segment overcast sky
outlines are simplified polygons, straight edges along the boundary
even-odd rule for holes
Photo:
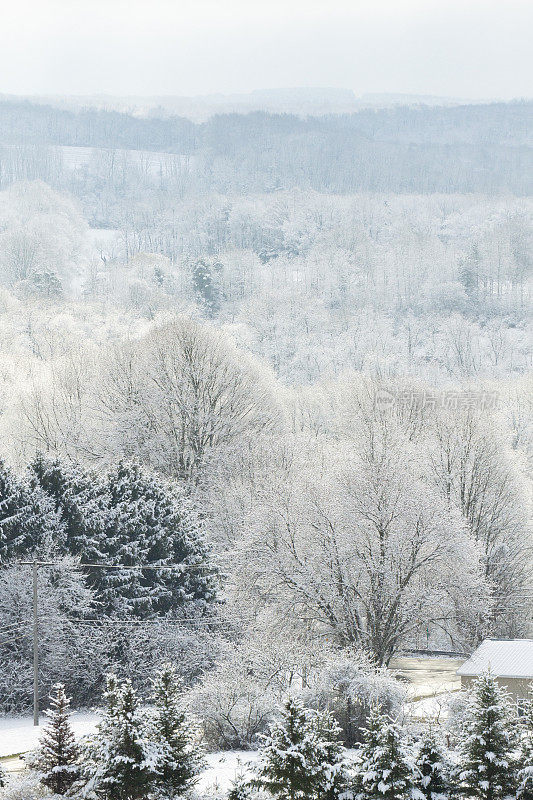
[[[473,98],[507,98],[531,96],[533,76],[531,33],[533,26],[533,2],[527,0],[316,0],[1,0],[0,35],[0,93],[35,94],[191,95],[218,92],[245,92],[255,89],[306,86],[332,86],[352,89],[358,94],[370,92],[399,92]]]

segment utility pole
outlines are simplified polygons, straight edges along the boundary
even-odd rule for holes
[[[33,584],[33,722],[34,726],[39,726],[39,638],[38,615],[38,563],[35,559],[32,564]]]
[[[22,561],[17,563],[21,566],[32,566],[33,592],[33,714],[33,726],[39,726],[39,627],[38,620],[39,616],[38,601],[38,568],[58,565],[58,561],[38,561],[35,557],[33,561]],[[182,572],[188,569],[197,569],[201,564],[187,566],[179,565],[150,565],[146,566],[93,564],[80,564],[79,568],[88,568],[131,570],[155,570],[160,571],[165,570]]]
[[[44,566],[54,566],[55,562],[38,561],[35,557],[33,561],[23,561],[18,564],[32,567],[33,597],[32,607],[33,617],[33,722],[34,726],[39,726],[39,631],[38,616],[39,612],[38,605],[38,568]]]

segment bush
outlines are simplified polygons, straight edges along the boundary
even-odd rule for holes
[[[371,708],[378,704],[383,713],[394,717],[398,715],[406,697],[406,689],[383,667],[376,667],[361,650],[347,649],[330,655],[323,667],[312,676],[309,687],[303,691],[303,699],[306,705],[322,710],[328,708],[334,715],[342,731],[344,744],[349,748],[362,741],[362,730],[366,727]]]
[[[25,776],[15,776],[9,780],[7,785],[2,791],[2,800],[42,800],[44,797],[47,800],[54,800],[54,798],[61,800],[59,795],[53,795],[43,786],[35,775]]]
[[[248,749],[253,747],[259,734],[265,732],[279,700],[261,681],[255,680],[249,674],[244,660],[238,657],[222,665],[215,671],[206,675],[201,684],[190,692],[187,698],[188,709],[201,720],[206,743],[210,749]]]

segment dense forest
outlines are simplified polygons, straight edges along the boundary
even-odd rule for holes
[[[41,178],[59,184],[68,154],[60,148],[100,148],[114,152],[114,177],[109,181],[109,165],[94,169],[94,177],[108,193],[144,181],[147,190],[146,164],[123,151],[147,151],[181,156],[160,161],[160,169],[153,170],[148,184],[161,191],[167,188],[181,196],[210,190],[225,193],[271,192],[289,188],[346,194],[357,192],[441,193],[510,193],[523,196],[531,193],[531,129],[532,107],[531,102],[447,107],[396,107],[388,109],[365,109],[356,113],[304,118],[288,114],[251,113],[214,115],[201,124],[179,117],[140,117],[114,111],[86,110],[75,111],[17,101],[0,102],[0,186],[15,178]],[[30,145],[36,147],[30,158],[23,150]],[[77,194],[84,195],[89,187],[78,186]]]
[[[204,123],[90,110],[76,112],[23,102],[0,103],[0,561],[0,596],[6,629],[20,635],[0,641],[2,710],[25,710],[31,701],[31,634],[27,568],[18,563],[36,555],[56,562],[41,578],[47,606],[41,667],[43,694],[59,679],[80,706],[100,697],[102,674],[113,665],[145,692],[155,662],[172,660],[186,682],[189,707],[202,718],[212,746],[250,747],[286,693],[288,676],[314,673],[329,686],[349,656],[360,697],[372,685],[390,708],[402,702],[400,687],[384,668],[396,653],[422,646],[467,653],[485,636],[525,636],[530,631],[532,546],[530,503],[533,448],[529,313],[531,302],[531,103],[430,108],[392,108],[317,118],[262,113],[214,116]],[[124,565],[124,570],[101,574],[94,564]]]

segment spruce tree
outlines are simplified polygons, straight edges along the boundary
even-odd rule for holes
[[[249,780],[242,774],[238,774],[233,781],[229,792],[227,796],[227,800],[249,800],[252,796],[252,789]]]
[[[355,794],[368,800],[408,800],[414,787],[414,776],[402,741],[403,731],[389,716],[382,714],[378,706],[374,706],[369,714],[368,726],[363,733],[363,743],[357,756],[355,774]]]
[[[213,271],[210,265],[203,260],[199,260],[193,265],[192,272],[192,281],[195,294],[200,304],[203,305],[208,316],[214,316],[219,309],[219,291],[213,275]],[[214,269],[221,269],[221,264],[215,264]]]
[[[500,800],[514,792],[516,772],[512,754],[514,746],[514,738],[511,720],[510,705],[505,694],[491,673],[487,671],[475,681],[465,733],[465,739],[461,746],[460,763],[458,773],[459,786],[464,797],[485,800]]]
[[[130,681],[126,681],[119,688],[115,676],[109,676],[105,696],[106,706],[103,719],[98,728],[96,734],[89,743],[83,758],[83,770],[86,780],[84,790],[85,796],[95,795],[105,800],[140,800],[150,793],[155,786],[156,774],[155,766],[159,755],[156,746],[145,737],[144,721],[138,711],[138,701]]]
[[[181,686],[173,666],[166,663],[156,675],[153,682],[153,697],[154,711],[150,733],[160,752],[157,783],[161,795],[166,798],[174,798],[179,796],[192,786],[201,765],[201,755],[191,727],[182,708]]]
[[[215,598],[215,583],[212,570],[206,564],[209,558],[198,516],[191,504],[176,485],[133,463],[120,462],[103,476],[89,473],[78,466],[38,456],[30,467],[31,478],[50,499],[64,529],[64,549],[85,563],[124,564],[130,569],[86,569],[87,584],[95,593],[99,613],[122,617],[131,615],[142,618],[189,609],[202,612]],[[142,564],[153,566],[185,565],[183,573],[167,570],[142,570]]]
[[[422,737],[417,749],[415,764],[416,769],[415,786],[428,800],[444,800],[447,796],[450,789],[450,774],[451,770],[448,755],[443,744],[435,733],[429,729]]]
[[[38,552],[41,556],[55,547],[62,548],[63,528],[59,517],[56,513],[50,500],[38,486],[34,486],[24,477],[18,476],[0,461],[0,565],[16,557],[25,556],[30,557]]]
[[[33,484],[37,484],[52,502],[54,508],[60,519],[65,532],[64,543],[66,554],[85,557],[89,548],[100,535],[101,527],[99,521],[103,488],[99,479],[85,470],[79,465],[38,453],[29,467],[30,478]],[[99,554],[91,553],[97,557]]]
[[[78,761],[79,751],[74,734],[70,726],[69,715],[70,700],[66,696],[63,685],[59,683],[54,686],[54,692],[50,697],[49,721],[41,736],[38,750],[33,761],[34,765],[40,774],[40,782],[54,793],[61,795],[67,794],[80,775]]]
[[[345,749],[341,740],[342,732],[334,716],[329,711],[316,713],[315,722],[317,732],[318,744],[321,754],[318,772],[318,780],[319,784],[318,795],[319,800],[335,800],[345,793],[348,781],[345,763]]]
[[[316,727],[299,702],[289,699],[285,705],[281,719],[272,725],[269,735],[265,738],[260,751],[260,758],[255,770],[254,786],[265,791],[278,800],[309,800],[317,797],[320,789],[319,772],[322,754],[317,736]]]
[[[524,713],[522,720],[522,725],[519,756],[518,761],[520,767],[518,771],[517,780],[517,800],[533,800],[533,700],[528,700],[525,706]],[[533,685],[531,689],[533,692]]]

